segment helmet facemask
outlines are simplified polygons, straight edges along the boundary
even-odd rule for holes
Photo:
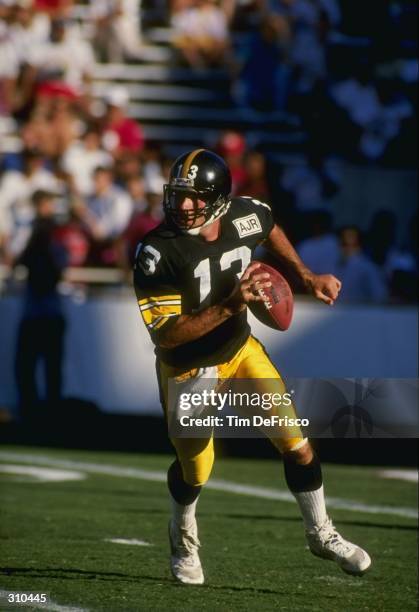
[[[163,205],[166,216],[181,230],[194,235],[199,234],[200,229],[211,224],[218,218],[227,212],[229,205],[229,199],[218,195],[214,188],[210,188],[203,190],[198,190],[194,187],[194,183],[193,179],[176,178],[171,180],[169,184],[164,185],[164,192]],[[189,198],[193,204],[193,208],[185,210],[181,208],[185,198]],[[203,207],[199,205],[199,200],[205,203]]]

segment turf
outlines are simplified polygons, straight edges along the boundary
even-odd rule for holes
[[[199,503],[201,555],[206,577],[206,586],[184,587],[173,582],[168,567],[167,520],[169,515],[165,483],[89,473],[85,480],[62,482],[37,482],[27,477],[0,473],[1,498],[0,507],[0,591],[47,592],[53,601],[63,606],[76,606],[85,610],[158,612],[175,611],[310,611],[328,612],[416,610],[417,553],[415,520],[386,514],[369,514],[346,510],[333,510],[332,514],[341,532],[366,548],[373,558],[373,569],[362,578],[347,577],[335,564],[315,558],[306,549],[300,520],[295,504],[205,489]],[[328,495],[375,505],[417,507],[416,488],[413,483],[380,479],[376,469],[326,465],[324,471]],[[7,450],[69,460],[164,471],[170,461],[169,457],[13,447]],[[285,489],[282,470],[277,462],[224,459],[217,462],[213,477],[246,484]],[[106,542],[108,538],[142,539],[152,546],[130,546]],[[20,463],[12,460],[0,458],[0,463]]]

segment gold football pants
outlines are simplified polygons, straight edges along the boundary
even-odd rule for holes
[[[282,394],[286,392],[286,388],[281,376],[271,361],[262,344],[251,335],[243,346],[230,361],[217,365],[215,372],[219,379],[252,379],[252,391],[259,394],[273,392]],[[196,486],[205,484],[210,475],[214,460],[214,451],[213,436],[206,438],[171,438],[181,465],[184,479],[188,484]],[[157,369],[159,376],[160,388],[163,398],[165,412],[167,413],[169,380],[172,378],[181,381],[198,375],[199,369],[187,371],[159,362]],[[271,441],[280,452],[286,452],[299,447],[304,439],[301,430],[297,427],[286,429],[278,426],[278,437],[269,435]],[[275,413],[292,418],[296,418],[295,410],[292,404],[286,408],[276,408]],[[275,412],[271,411],[263,415],[268,416]]]

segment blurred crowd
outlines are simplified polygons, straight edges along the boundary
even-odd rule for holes
[[[409,158],[414,119],[414,92],[417,79],[416,50],[402,43],[412,39],[411,24],[398,2],[382,2],[387,11],[383,27],[361,27],[351,17],[351,2],[331,0],[173,0],[169,2],[156,0],[153,4],[155,24],[171,25],[171,45],[178,62],[195,71],[221,67],[229,73],[235,104],[267,113],[281,111],[297,114],[308,136],[304,161],[276,168],[262,153],[249,147],[243,134],[228,129],[211,146],[224,157],[232,170],[234,195],[248,195],[274,204],[274,213],[293,238],[304,260],[316,272],[333,272],[344,280],[343,300],[373,302],[416,300],[417,242],[413,229],[402,248],[397,242],[396,218],[389,211],[378,211],[366,233],[355,227],[336,228],[329,201],[340,189],[340,179],[329,157],[333,153],[365,164]],[[18,124],[22,150],[0,153],[0,264],[11,268],[24,260],[35,229],[48,225],[49,231],[40,234],[66,252],[66,266],[117,267],[129,271],[138,241],[162,220],[161,193],[172,163],[164,148],[146,139],[141,126],[128,115],[129,93],[122,85],[110,86],[102,100],[92,97],[91,84],[95,62],[136,62],[141,56],[147,32],[138,0],[97,0],[82,4],[86,16],[84,30],[76,14],[80,6],[72,0],[0,0],[0,128],[11,116]],[[393,24],[392,36],[384,43],[382,37]],[[366,44],[367,32],[373,44]]]
[[[358,3],[347,0],[208,0],[171,0],[169,22],[175,31],[172,42],[185,62],[194,69],[211,66],[226,66],[231,72],[234,96],[237,104],[263,111],[286,111],[298,114],[310,138],[320,140],[324,154],[339,153],[353,160],[365,162],[382,161],[407,163],[414,149],[416,91],[418,75],[416,27],[417,7],[415,2],[374,1],[366,13]],[[375,15],[377,20],[370,20],[369,14]]]

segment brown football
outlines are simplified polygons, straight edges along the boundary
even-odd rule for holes
[[[274,329],[282,331],[286,331],[290,326],[293,314],[293,305],[294,303],[292,291],[288,283],[279,271],[268,265],[260,262],[260,266],[255,273],[269,273],[270,277],[271,287],[264,288],[262,291],[268,296],[269,301],[253,301],[248,304],[250,309],[257,319],[266,325]]]

